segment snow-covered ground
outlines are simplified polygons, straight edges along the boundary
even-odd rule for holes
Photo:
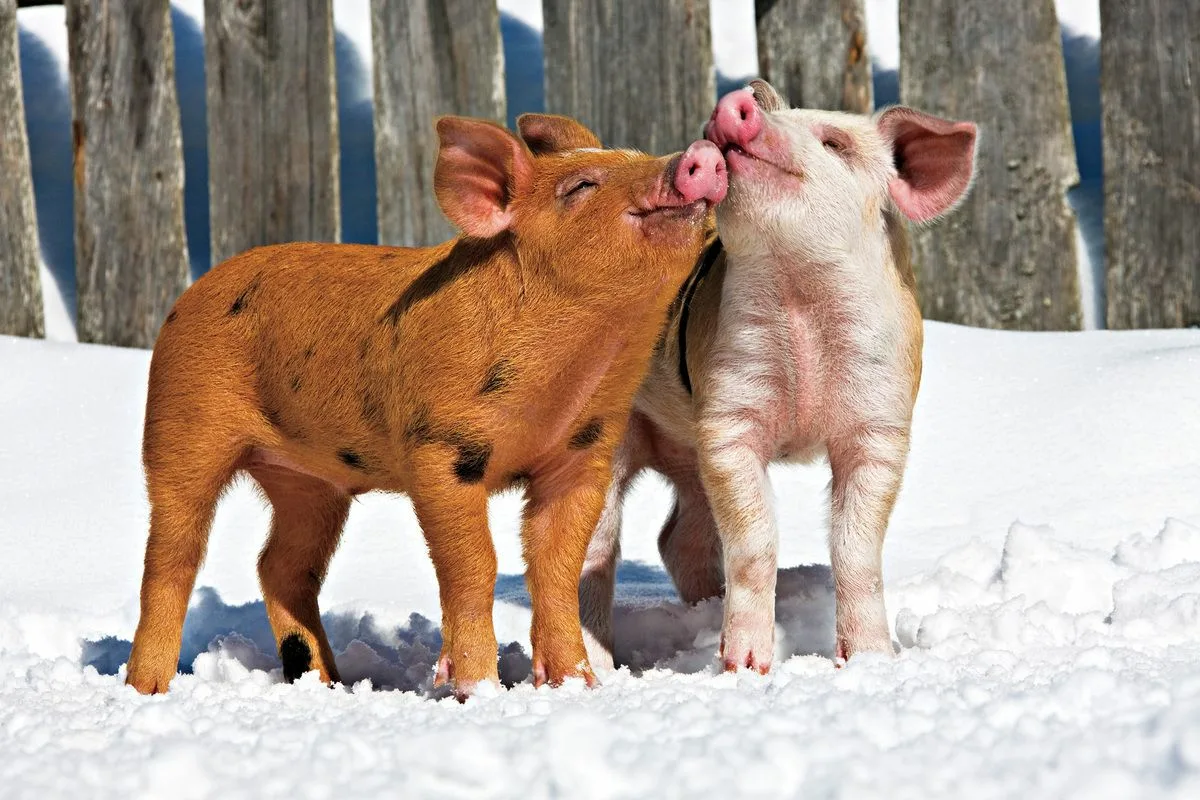
[[[500,562],[496,621],[511,689],[461,705],[425,693],[440,640],[434,575],[409,504],[402,497],[366,496],[357,504],[322,598],[346,688],[329,690],[309,679],[283,685],[253,571],[268,515],[247,485],[238,486],[221,506],[187,626],[181,676],[164,697],[144,698],[122,685],[120,674],[134,626],[147,513],[138,460],[147,352],[0,337],[0,797],[295,797],[631,797],[660,796],[1099,797],[1200,796],[1200,381],[1200,331],[1061,334],[1001,333],[929,323],[926,370],[908,476],[886,545],[887,599],[900,652],[895,660],[859,657],[840,670],[831,664],[832,600],[823,536],[824,466],[773,472],[783,531],[777,669],[767,677],[714,671],[720,603],[681,608],[659,564],[653,542],[670,500],[659,481],[645,478],[629,503],[618,613],[619,658],[628,665],[598,688],[533,689],[528,678],[528,612],[516,531],[517,495],[496,498],[491,515]]]

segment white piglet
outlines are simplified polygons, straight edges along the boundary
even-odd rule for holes
[[[592,541],[580,588],[581,612],[592,666],[611,667],[613,640],[611,619],[621,500],[634,475],[648,466],[674,485],[677,501],[657,543],[666,568],[685,603],[725,594],[721,652],[724,668],[769,670],[773,656],[778,533],[766,468],[770,462],[807,462],[826,456],[832,471],[829,547],[835,588],[837,657],[892,650],[883,592],[881,551],[890,515],[903,478],[922,363],[922,326],[904,219],[926,224],[952,209],[967,194],[973,175],[976,127],[896,106],[872,116],[788,108],[770,84],[757,82],[720,99],[705,132],[728,159],[729,191],[717,214],[719,240],[714,241],[675,305],[618,455],[607,507]]]

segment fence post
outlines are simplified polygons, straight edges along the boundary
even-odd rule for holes
[[[411,246],[436,244],[455,235],[455,231],[438,207],[433,190],[433,175],[439,145],[433,121],[437,115],[457,114],[490,119],[502,124],[506,114],[503,51],[497,0],[372,0],[372,35],[374,60],[375,138],[379,232],[380,243]]]
[[[78,340],[134,347],[152,347],[165,314],[187,285],[189,271],[183,215],[183,169],[179,115],[174,76],[174,50],[168,0],[129,0],[120,4],[94,0],[66,0],[73,117],[77,315]]]
[[[1200,137],[1200,5],[1194,2],[1131,3],[1101,0],[1101,55],[1107,287],[1107,321],[1109,328],[1158,328],[1200,326]]]
[[[0,334],[37,337],[45,335],[43,305],[38,267],[39,256],[35,208],[23,103],[16,18],[17,0],[0,0],[0,177],[0,248]]]
[[[1070,127],[1061,39],[1053,0],[900,0],[900,95],[903,102],[939,115],[975,121],[980,127],[975,184],[966,202],[945,221],[912,237],[923,313],[928,318],[978,326],[1029,330],[1078,329],[1082,321],[1074,215],[1066,201],[1066,190],[1079,181]]]
[[[869,113],[873,107],[871,67],[867,49],[866,24],[862,0],[755,0],[760,75],[773,84],[792,106]]]
[[[332,0],[205,0],[205,46],[212,260],[216,264],[254,246],[298,240],[337,241],[340,235],[338,138]]]
[[[709,3],[697,0],[543,0],[546,108],[549,112],[574,116],[597,133],[607,147],[635,147],[657,155],[679,150],[700,135],[715,103],[716,86],[711,43]]]

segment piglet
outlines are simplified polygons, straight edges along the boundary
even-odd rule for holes
[[[316,669],[326,683],[339,678],[319,613],[318,593],[355,495],[379,489],[410,495],[435,565],[441,598],[443,645],[436,678],[465,696],[481,681],[497,682],[497,649],[492,620],[496,559],[487,521],[488,493],[523,484],[527,494],[522,533],[531,603],[535,681],[555,684],[572,675],[592,679],[579,624],[578,583],[587,544],[603,507],[612,456],[667,312],[713,229],[711,209],[726,193],[725,165],[717,146],[704,140],[669,158],[605,149],[588,129],[564,116],[526,115],[519,120],[520,137],[490,122],[456,117],[440,118],[435,187],[439,205],[464,235],[436,247],[412,248],[304,243],[257,248],[216,266],[182,295],[165,321],[151,360],[143,448],[151,515],[138,621],[126,681],[142,693],[164,692],[176,671],[184,616],[220,494],[238,473],[252,477],[272,507],[274,521],[257,565],[267,611],[287,680]]]
[[[759,80],[719,101],[705,132],[727,157],[730,189],[717,214],[719,241],[709,248],[676,305],[619,449],[606,512],[590,546],[581,587],[581,608],[593,665],[612,666],[611,610],[621,496],[638,471],[649,466],[675,486],[675,505],[657,541],[665,565],[682,599],[688,603],[725,593],[720,656],[726,669],[770,669],[773,653],[778,534],[766,467],[771,462],[808,462],[826,456],[832,470],[830,552],[836,599],[836,655],[842,659],[864,651],[892,652],[881,574],[881,552],[887,524],[903,478],[922,363],[922,328],[905,222],[928,223],[949,211],[966,195],[973,176],[976,127],[898,106],[869,117],[833,112],[789,109],[770,85]]]

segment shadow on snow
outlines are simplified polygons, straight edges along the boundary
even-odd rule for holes
[[[688,607],[679,602],[667,574],[659,567],[636,562],[623,562],[618,569],[618,589],[614,619],[617,663],[637,674],[654,667],[689,673],[702,671],[713,665],[722,621],[721,599],[713,599]],[[369,613],[328,613],[322,617],[344,685],[350,685],[369,678],[374,689],[428,692],[442,640],[440,629],[432,620],[414,612],[402,626],[383,626]],[[199,588],[184,625],[179,671],[190,674],[199,656],[233,659],[249,670],[275,671],[281,681],[276,646],[262,600],[242,605],[226,605],[212,587]],[[829,566],[811,565],[780,570],[777,591],[777,657],[814,654],[830,658],[833,650],[833,590]],[[82,663],[110,676],[128,660],[132,642],[112,636],[83,642]],[[531,661],[520,642],[508,642],[499,647],[501,682],[508,687],[530,679]],[[530,603],[523,575],[511,574],[498,577],[495,595],[498,602],[529,608]]]

